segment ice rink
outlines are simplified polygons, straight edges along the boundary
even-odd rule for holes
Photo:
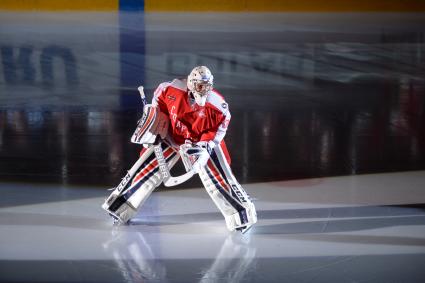
[[[247,234],[228,233],[223,219],[204,189],[160,190],[154,193],[129,226],[112,226],[112,222],[100,209],[106,193],[96,188],[76,187],[60,187],[52,185],[2,184],[0,190],[3,196],[0,202],[0,269],[2,282],[422,282],[425,275],[423,264],[425,260],[425,196],[423,192],[425,183],[425,171],[311,179],[291,181],[245,184],[245,189],[255,197],[259,221]]]
[[[9,12],[0,13],[0,282],[423,282],[425,276],[425,13],[214,13],[73,12]],[[207,64],[214,73],[216,86],[229,102],[232,118],[226,139],[232,158],[232,170],[256,204],[259,221],[247,234],[228,233],[222,216],[196,178],[173,189],[158,188],[129,226],[114,226],[100,206],[109,193],[106,189],[115,186],[137,158],[140,148],[128,141],[141,114],[137,86],[144,85],[149,96],[160,82],[187,75],[193,66]]]

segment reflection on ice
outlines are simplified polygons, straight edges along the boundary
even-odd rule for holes
[[[149,243],[145,239],[142,232],[134,233],[127,233],[117,229],[112,231],[111,239],[103,243],[103,247],[106,252],[112,255],[115,262],[119,270],[126,282],[149,282],[153,281],[162,282],[166,277],[166,270],[158,257],[157,259]]]
[[[155,234],[138,232],[134,231],[130,233],[118,227],[112,231],[111,239],[109,239],[102,244],[105,252],[112,255],[118,270],[126,282],[184,282],[188,277],[193,276],[193,282],[211,283],[216,282],[244,282],[248,273],[253,271],[249,269],[255,258],[257,248],[249,243],[249,235],[231,234],[225,237],[216,255],[210,258],[208,254],[196,263],[191,263],[191,250],[180,251],[185,253],[184,258],[189,259],[179,264],[181,271],[176,274],[172,271],[167,272],[167,268],[176,268],[172,264],[175,255],[168,258],[163,249],[167,250],[173,248],[170,246],[182,244],[177,241],[158,241],[161,235]]]
[[[256,247],[249,244],[249,234],[247,234],[242,236],[238,234],[230,234],[225,240],[212,265],[206,270],[199,272],[202,276],[200,283],[239,282],[245,282],[249,272],[253,272],[251,266],[255,258],[256,252]]]

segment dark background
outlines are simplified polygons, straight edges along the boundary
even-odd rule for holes
[[[421,16],[384,14],[379,15],[361,14],[311,16],[307,14],[287,17],[283,14],[265,15],[261,22],[253,21],[252,16],[242,14],[231,20],[221,14],[204,14],[201,25],[198,15],[173,15],[164,23],[162,14],[145,14],[141,12],[123,12],[98,20],[79,20],[67,13],[61,18],[21,14],[19,19],[5,18],[0,30],[0,181],[42,182],[115,186],[137,158],[140,147],[128,141],[140,116],[140,104],[137,85],[145,85],[149,96],[160,82],[186,76],[194,66],[204,64],[210,67],[215,77],[216,87],[229,101],[232,119],[226,138],[232,158],[232,167],[240,183],[421,169],[425,169],[425,91],[424,74],[425,68],[424,21]],[[199,180],[192,180],[181,187],[200,185]]]

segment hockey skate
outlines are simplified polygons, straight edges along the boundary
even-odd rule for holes
[[[108,214],[112,219],[113,221],[113,225],[125,225],[129,224],[129,219],[124,219],[122,214],[123,208],[121,207],[126,207],[129,205],[123,206],[125,202],[123,196],[119,196],[113,193],[105,200],[105,201],[102,207]],[[121,214],[118,213],[121,212]]]

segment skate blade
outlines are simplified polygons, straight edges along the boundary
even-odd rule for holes
[[[251,225],[247,227],[236,228],[236,230],[242,233],[243,234],[244,234],[249,231],[252,227],[254,225]]]

